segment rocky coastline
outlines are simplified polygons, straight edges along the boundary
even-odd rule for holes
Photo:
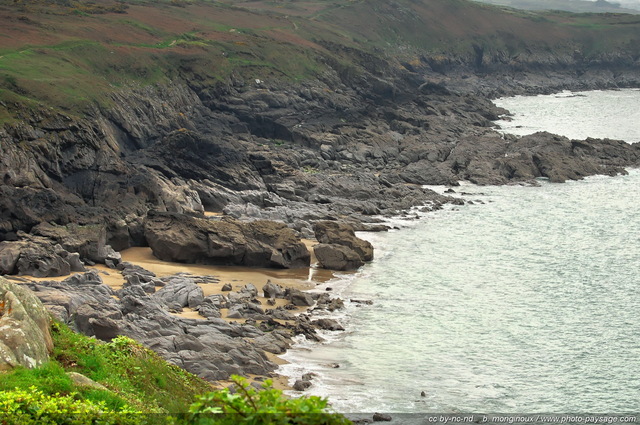
[[[0,195],[0,271],[33,291],[55,317],[84,333],[108,340],[120,334],[134,338],[172,362],[210,381],[226,380],[231,373],[271,377],[277,366],[264,353],[284,353],[295,334],[318,339],[315,329],[339,329],[339,323],[309,319],[312,309],[338,310],[342,301],[327,294],[310,294],[271,283],[225,287],[210,277],[181,274],[159,277],[152,272],[122,260],[120,252],[131,247],[149,246],[158,258],[174,262],[280,268],[306,268],[312,257],[300,238],[316,238],[315,255],[321,266],[334,270],[354,270],[373,258],[373,249],[354,236],[354,231],[385,231],[381,216],[407,215],[411,207],[433,210],[462,200],[425,189],[423,185],[457,185],[461,179],[480,185],[530,182],[541,176],[557,183],[596,174],[614,175],[640,163],[640,146],[607,139],[572,140],[545,132],[523,137],[504,136],[495,131],[491,122],[507,112],[491,104],[490,98],[502,95],[544,93],[561,90],[640,86],[638,64],[611,57],[611,63],[581,68],[560,61],[541,69],[508,66],[491,57],[473,67],[463,59],[453,58],[428,70],[394,71],[389,67],[354,79],[334,69],[318,80],[296,83],[232,79],[215,87],[201,87],[188,80],[143,87],[129,86],[112,95],[111,108],[96,107],[82,119],[51,110],[12,105],[21,120],[0,128]],[[121,274],[126,282],[117,291],[103,283],[100,273],[86,269],[98,262]],[[79,272],[63,281],[33,281],[28,276],[46,278],[66,275]],[[203,320],[175,316],[186,308],[197,311]],[[220,285],[220,294],[204,295],[202,285]]]

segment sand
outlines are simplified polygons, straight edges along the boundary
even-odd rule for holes
[[[234,290],[239,290],[247,284],[252,283],[262,295],[262,288],[269,280],[286,288],[294,288],[302,290],[308,290],[328,281],[334,277],[333,271],[313,268],[291,269],[262,269],[234,266],[216,266],[178,263],[163,261],[156,258],[149,247],[134,247],[121,252],[122,260],[142,267],[154,273],[158,277],[164,277],[180,273],[186,273],[196,276],[212,276],[220,281],[213,283],[198,284],[203,290],[205,296],[224,293],[221,289],[225,283],[230,283]],[[89,270],[96,270],[106,284],[115,290],[121,289],[125,280],[119,271],[98,264],[87,268]],[[285,390],[291,389],[286,376],[278,376],[272,379],[274,388]],[[184,318],[206,320],[194,310],[189,308],[184,308],[182,312],[174,315]],[[271,309],[288,304],[287,300],[277,298],[274,306],[267,305],[267,298],[257,297],[264,309]],[[312,254],[312,265],[316,262],[312,247],[319,242],[314,240],[302,239]],[[38,281],[50,280],[61,281],[70,276],[39,278],[26,276],[27,279]],[[277,364],[283,364],[288,363],[276,355],[269,353],[265,353],[271,361]],[[236,319],[226,318],[227,310],[221,309],[222,319],[232,322],[244,323],[246,319]],[[306,307],[298,307],[291,313],[298,313],[306,311]],[[218,213],[208,213],[207,215],[214,216]],[[277,320],[283,324],[287,321]]]

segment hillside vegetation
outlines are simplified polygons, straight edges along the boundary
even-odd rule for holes
[[[285,398],[280,390],[274,390],[266,381],[261,392],[248,385],[247,381],[239,377],[233,377],[235,390],[225,389],[214,390],[211,384],[161,359],[157,354],[126,337],[118,337],[107,343],[75,333],[61,323],[53,323],[51,328],[55,347],[50,361],[43,366],[33,369],[20,368],[0,373],[0,423],[7,425],[48,424],[165,424],[294,424],[298,423],[336,425],[350,423],[342,415],[326,412],[327,401],[317,397]],[[79,383],[71,378],[70,373],[79,374],[93,381]]]
[[[91,104],[109,104],[109,93],[125,85],[145,85],[173,80],[185,80],[195,87],[213,87],[232,78],[301,80],[320,77],[329,66],[348,76],[357,76],[359,69],[377,72],[429,69],[438,71],[443,61],[486,66],[497,58],[506,63],[522,54],[529,55],[537,52],[578,53],[586,58],[597,57],[614,50],[638,57],[640,47],[640,22],[634,15],[581,15],[505,10],[463,0],[370,0],[225,2],[172,0],[150,2],[138,0],[92,2],[83,0],[42,0],[34,2],[2,0],[0,4],[0,103],[0,119],[10,119],[7,103],[42,103],[72,112],[85,111]]]

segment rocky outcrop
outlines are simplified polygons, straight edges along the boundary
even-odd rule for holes
[[[281,223],[261,220],[245,223],[228,219],[217,221],[173,213],[150,213],[145,222],[145,236],[156,257],[168,261],[208,264],[241,265],[253,267],[293,268],[310,266],[310,255],[306,247],[287,226]]]
[[[372,261],[374,252],[373,247],[369,242],[357,237],[352,227],[348,224],[332,221],[323,221],[315,223],[314,228],[315,235],[318,242],[325,244],[335,244],[345,246],[356,252],[363,261]]]
[[[72,271],[81,271],[85,270],[78,253],[70,253],[58,244],[46,238],[24,234],[23,232],[18,232],[19,240],[15,241],[6,241],[0,242],[0,273],[26,275],[37,277],[51,277],[68,275]]]
[[[365,263],[373,259],[373,247],[369,242],[357,237],[352,227],[349,224],[332,221],[321,221],[314,224],[314,230],[316,238],[321,244],[314,246],[314,252],[321,267],[333,270],[345,271],[350,270],[355,270],[360,267]]]
[[[88,260],[92,262],[104,264],[108,260],[112,266],[117,265],[121,260],[121,256],[106,242],[107,236],[107,230],[105,225],[80,225],[72,223],[65,226],[61,226],[44,222],[34,227],[30,233],[34,235],[45,237],[56,242],[66,250],[73,253],[78,253],[82,259]]]
[[[134,278],[129,285],[116,292],[102,283],[99,273],[93,271],[72,276],[62,281],[24,282],[17,288],[28,293],[27,287],[38,297],[53,316],[84,334],[108,341],[119,335],[127,336],[154,350],[167,360],[210,381],[226,379],[232,374],[253,374],[268,376],[278,367],[267,359],[265,352],[281,354],[291,345],[293,336],[300,334],[311,340],[320,341],[315,329],[340,329],[340,324],[329,319],[313,322],[307,314],[296,315],[288,311],[299,306],[313,306],[320,310],[332,311],[343,307],[342,300],[323,294],[312,294],[293,289],[282,290],[281,286],[271,283],[265,285],[268,293],[275,297],[288,299],[291,304],[270,308],[261,305],[258,299],[258,289],[250,283],[236,291],[202,297],[202,290],[195,282],[212,281],[201,277],[181,274],[158,278],[143,269],[124,263],[119,267],[128,275],[147,276],[149,283]],[[180,306],[191,307],[207,320],[187,319],[171,313],[181,310]],[[220,318],[222,309],[228,309],[226,318],[246,319],[245,324],[228,322]],[[154,294],[144,290],[144,286],[152,283],[161,288]]]
[[[50,315],[39,300],[32,292],[25,288],[9,282],[0,276],[0,371],[11,369],[20,366],[31,368],[41,365],[48,360],[49,354],[53,348],[53,343],[50,332]]]
[[[336,244],[319,244],[314,247],[314,253],[320,266],[327,269],[339,271],[350,271],[355,270],[364,265],[362,258],[357,252],[345,246]]]
[[[265,335],[262,331],[253,326],[228,323],[220,319],[198,320],[180,318],[169,313],[172,304],[180,301],[169,299],[169,304],[165,303],[165,297],[146,294],[139,286],[132,285],[117,294],[101,282],[99,274],[93,272],[82,275],[76,275],[61,282],[49,281],[26,284],[55,316],[85,334],[108,341],[117,335],[129,336],[157,352],[167,360],[209,380],[227,379],[231,374],[244,374],[249,373],[266,375],[275,369],[276,365],[268,361],[263,352],[251,344],[249,340]],[[183,291],[173,289],[193,287],[193,282],[184,282],[184,277],[174,276],[167,285],[180,298]],[[19,290],[30,292],[24,287]]]

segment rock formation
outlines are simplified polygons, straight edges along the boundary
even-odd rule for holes
[[[50,315],[39,300],[30,290],[9,282],[0,276],[0,371],[11,369],[20,366],[31,368],[41,365],[49,359],[49,354],[53,348],[53,343],[50,332]]]
[[[331,221],[322,221],[315,223],[314,228],[316,238],[321,244],[314,246],[314,251],[320,265],[324,268],[343,271],[348,270],[355,270],[361,266],[366,262],[373,260],[373,247],[369,242],[357,237],[352,227],[348,224]]]
[[[241,265],[253,267],[291,268],[308,267],[310,263],[310,255],[306,247],[286,225],[271,221],[260,220],[246,223],[228,219],[218,221],[194,217],[176,213],[154,213],[149,214],[145,222],[145,237],[155,256],[166,261],[184,262],[206,264]]]

